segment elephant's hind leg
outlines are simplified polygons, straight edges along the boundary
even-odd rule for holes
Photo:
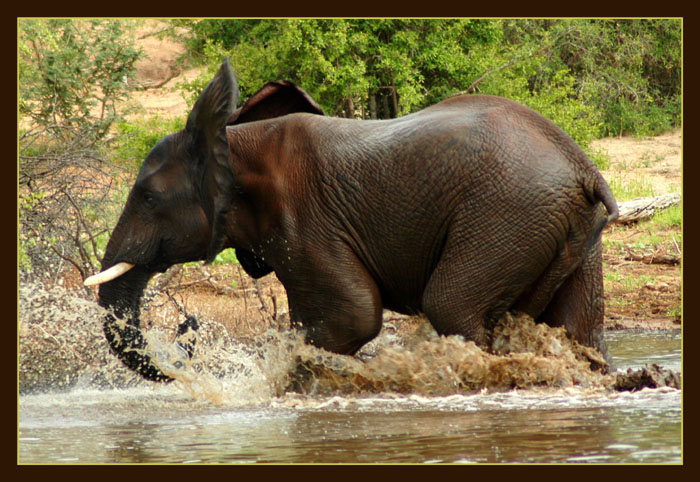
[[[589,277],[589,267],[583,270],[579,268],[586,256],[585,226],[573,225],[557,250],[549,253],[544,247],[546,238],[532,236],[529,244],[518,249],[512,247],[519,246],[517,237],[503,238],[500,244],[493,243],[476,247],[465,241],[465,237],[455,236],[447,243],[442,257],[430,279],[423,296],[423,310],[440,334],[459,334],[480,344],[485,344],[494,325],[507,310],[523,311],[537,320],[551,305],[551,311],[544,315],[546,320],[551,315],[558,316],[572,305],[579,312],[578,287],[582,273]],[[519,256],[511,262],[504,253],[516,252]],[[566,322],[579,329],[580,321]]]
[[[494,257],[489,256],[479,257],[478,253],[468,252],[467,247],[448,243],[440,261],[431,275],[422,296],[421,309],[437,332],[442,335],[459,335],[483,347],[487,346],[489,323],[504,314],[516,293],[504,293],[497,277],[492,274],[498,270],[493,266]]]
[[[551,326],[564,326],[566,330],[575,340],[584,345],[596,348],[609,360],[607,348],[604,338],[604,303],[602,261],[602,244],[600,238],[588,252],[582,263],[563,283],[556,292],[544,311],[537,318],[537,322],[544,322]]]

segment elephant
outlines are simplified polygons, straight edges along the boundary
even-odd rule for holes
[[[146,344],[139,323],[140,300],[150,278],[176,264],[195,261],[212,262],[221,250],[233,247],[244,271],[255,279],[274,272],[287,293],[291,323],[309,343],[334,353],[352,355],[381,331],[383,309],[411,315],[423,314],[440,335],[458,335],[485,346],[496,322],[507,311],[524,312],[540,323],[563,327],[573,340],[607,354],[603,330],[602,229],[620,214],[609,185],[580,147],[554,123],[519,103],[493,95],[455,95],[417,112],[386,121],[328,117],[306,91],[289,81],[269,82],[238,108],[239,86],[227,58],[189,112],[184,129],[158,140],[144,161],[104,252],[101,272],[87,279],[85,284],[99,284],[99,303],[109,311],[103,326],[112,351],[129,367],[151,381],[172,381],[143,350]],[[192,316],[178,329],[181,334],[195,331],[198,323]],[[194,342],[182,347],[191,356]]]

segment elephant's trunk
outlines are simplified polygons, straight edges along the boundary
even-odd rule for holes
[[[112,350],[128,368],[135,371],[148,380],[166,382],[174,380],[154,364],[150,356],[144,352],[147,344],[140,329],[140,303],[143,293],[151,274],[138,265],[128,273],[112,281],[100,285],[99,292],[100,305],[109,310],[104,320],[104,332]],[[119,321],[126,319],[124,325]]]
[[[174,379],[166,374],[154,362],[151,356],[146,353],[147,343],[140,329],[140,302],[145,288],[152,273],[141,267],[137,266],[128,273],[112,281],[100,285],[99,291],[100,305],[109,310],[104,320],[104,331],[111,349],[124,364],[148,380],[163,382],[169,382]],[[186,320],[178,326],[176,341],[179,353],[191,359],[196,341],[190,334],[198,329],[197,320],[192,316],[188,316]],[[182,362],[177,361],[172,365],[176,367]]]

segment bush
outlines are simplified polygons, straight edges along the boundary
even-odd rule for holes
[[[118,121],[117,101],[129,92],[123,76],[133,74],[135,61],[141,56],[128,34],[129,24],[118,20],[29,19],[19,21],[19,123],[20,127],[18,167],[19,175],[19,267],[21,278],[55,281],[62,270],[72,265],[84,279],[97,269],[107,238],[119,212],[115,200],[124,199],[123,183],[128,176],[122,167],[109,161],[106,151],[110,141],[109,135],[114,122]]]
[[[584,150],[588,151],[591,141],[598,137],[601,125],[597,110],[576,94],[574,88],[575,79],[567,69],[562,69],[553,74],[549,82],[536,88],[531,88],[528,84],[528,68],[533,75],[538,63],[531,60],[522,65],[519,71],[501,71],[482,83],[481,88],[482,93],[507,97],[528,106],[553,122],[560,127],[576,141]]]
[[[116,124],[115,129],[115,144],[112,150],[114,159],[131,172],[137,173],[143,161],[157,142],[165,136],[183,129],[186,121],[186,117],[162,118],[157,115],[134,122],[123,121]]]
[[[175,27],[188,30],[189,34],[184,39],[189,53],[195,56],[199,56],[203,54],[206,48],[207,44],[213,41],[219,44],[226,49],[231,49],[239,43],[248,33],[251,29],[261,22],[261,20],[249,19],[227,20],[217,19],[201,19],[197,20],[185,19],[177,19],[171,21]]]
[[[59,133],[65,138],[79,131],[83,139],[95,142],[103,138],[113,122],[119,118],[116,109],[116,102],[124,97],[129,89],[124,80],[128,76],[133,76],[135,62],[141,55],[127,35],[128,24],[106,20],[31,19],[20,21],[19,66],[19,103],[20,113],[41,128],[60,127]]]
[[[199,21],[177,21],[190,30],[188,45],[207,64],[218,66],[223,56],[231,55],[244,99],[268,81],[285,79],[301,84],[329,114],[351,117],[394,117],[412,112],[461,91],[488,92],[519,100],[551,118],[585,147],[593,138],[618,134],[652,135],[680,124],[681,102],[681,19],[667,19],[476,20],[422,19],[303,19],[227,20],[212,19]],[[194,90],[199,91],[205,80],[199,79]]]

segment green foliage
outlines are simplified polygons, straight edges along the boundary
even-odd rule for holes
[[[648,197],[653,196],[656,194],[652,186],[646,178],[642,177],[637,177],[632,179],[628,179],[617,176],[613,176],[607,181],[615,197],[619,201],[624,201],[642,197]]]
[[[328,114],[350,117],[395,117],[426,106],[456,92],[468,77],[469,50],[480,43],[495,42],[499,37],[498,23],[480,20],[362,20],[332,19],[326,20],[284,19],[280,20],[241,21],[237,20],[210,20],[205,22],[206,30],[211,32],[215,23],[244,23],[235,28],[237,38],[200,37],[204,20],[192,26],[192,36],[199,39],[204,62],[218,66],[222,56],[231,55],[244,99],[270,80],[290,80],[303,86]],[[204,79],[197,79],[189,92],[199,91],[204,84]],[[212,71],[207,71],[202,77],[208,77]]]
[[[217,255],[213,263],[213,265],[226,263],[227,264],[237,264],[238,262],[234,249],[229,248],[224,250]]]
[[[114,201],[123,198],[121,182],[125,178],[123,170],[104,159],[111,129],[120,118],[117,105],[129,90],[124,78],[133,75],[135,61],[141,56],[129,34],[130,23],[122,20],[72,19],[21,19],[18,24],[19,112],[18,161],[19,201],[19,274],[24,278],[56,279],[60,271],[71,265],[85,278],[96,270],[111,228],[116,221],[118,211]]]
[[[682,202],[680,205],[672,206],[666,209],[656,212],[650,222],[660,229],[669,228],[682,227],[683,217],[683,213]]]
[[[186,117],[162,118],[157,116],[153,116],[134,122],[123,121],[115,125],[115,143],[112,153],[117,162],[123,163],[132,173],[138,171],[144,159],[159,140],[165,136],[183,129],[186,121]]]
[[[34,124],[44,127],[60,126],[66,134],[69,128],[91,131],[94,141],[104,136],[113,122],[118,118],[115,102],[124,97],[128,90],[124,79],[133,75],[135,62],[141,55],[126,34],[124,22],[110,20],[26,19],[19,22],[19,109],[21,114],[29,117]]]
[[[513,41],[534,42],[543,46],[539,51],[543,55],[540,65],[540,75],[530,80],[534,83],[547,81],[550,77],[547,72],[557,71],[562,66],[567,67],[576,80],[575,90],[587,104],[597,107],[603,129],[600,134],[611,135],[628,134],[653,135],[679,124],[681,99],[681,55],[682,25],[680,19],[627,19],[623,20],[605,19],[580,19],[574,20],[513,20],[508,22],[509,34]]]
[[[488,20],[484,19],[271,19],[258,20],[212,19],[198,21],[178,20],[178,26],[189,29],[188,46],[212,68],[194,83],[183,86],[192,95],[199,92],[224,56],[231,55],[244,99],[270,80],[292,80],[306,89],[328,114],[350,117],[383,118],[404,115],[462,91],[490,93],[511,98],[530,106],[558,124],[586,149],[593,138],[619,134],[652,135],[679,125],[681,104],[681,19],[624,20],[588,19],[557,20],[541,19]],[[603,165],[606,157],[593,154],[594,160]]]
[[[171,21],[174,27],[182,29],[188,30],[191,34],[184,38],[186,46],[189,52],[194,55],[201,55],[205,50],[210,39],[215,39],[216,43],[221,45],[227,49],[231,49],[245,37],[246,33],[260,22],[260,20],[254,19],[221,20],[219,19],[201,19],[197,20],[189,19],[176,19]]]
[[[679,305],[669,308],[666,313],[666,316],[680,319],[682,316],[682,304],[679,304]]]
[[[588,146],[587,152],[589,156],[598,169],[602,170],[606,170],[610,169],[611,165],[611,158],[609,154],[606,149],[602,148],[595,148]]]
[[[220,42],[214,41],[206,40],[201,53],[204,59],[205,68],[197,77],[190,81],[180,81],[176,83],[176,88],[181,90],[190,110],[198,97],[219,68],[223,59],[230,56],[230,52],[223,47]],[[231,66],[237,74],[237,80],[239,84],[239,89],[241,86],[241,80],[237,71],[240,70],[236,64]],[[255,92],[249,92],[248,95],[244,95],[242,90],[242,99]]]

